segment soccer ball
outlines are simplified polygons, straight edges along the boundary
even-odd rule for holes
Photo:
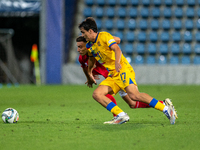
[[[2,114],[2,118],[3,122],[8,123],[16,123],[19,119],[19,115],[17,111],[18,110],[16,110],[12,108],[8,108],[5,110],[4,111]]]

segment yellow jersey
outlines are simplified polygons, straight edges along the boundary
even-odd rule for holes
[[[88,42],[86,45],[86,47],[89,52],[89,56],[91,56],[93,55],[97,61],[105,67],[109,72],[109,76],[111,76],[116,73],[115,66],[115,52],[111,49],[110,48],[113,44],[117,44],[113,37],[110,33],[106,32],[99,32],[96,37],[95,42]],[[126,65],[130,65],[122,53],[120,63],[123,67],[124,62]]]

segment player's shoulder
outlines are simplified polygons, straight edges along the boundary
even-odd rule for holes
[[[101,35],[112,35],[110,33],[105,31],[102,31],[98,33]]]
[[[91,42],[87,42],[86,44],[86,48],[88,49],[94,44]]]
[[[88,55],[84,55],[84,56],[79,55],[79,61],[82,65],[83,64],[88,60],[89,56]]]

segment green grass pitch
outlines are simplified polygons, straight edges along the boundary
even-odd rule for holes
[[[169,121],[163,113],[152,108],[148,108],[130,109],[126,103],[122,100],[118,94],[115,97],[120,108],[127,112],[130,117],[130,122],[120,125],[104,125],[103,122],[112,119],[113,115],[95,101],[93,100],[92,95],[94,88],[89,88],[84,85],[66,85],[34,86],[22,85],[18,87],[4,87],[0,89],[0,112],[2,113],[6,108],[11,107],[15,108],[19,113],[19,121],[15,124],[6,124],[0,121],[0,149],[3,150],[11,149],[18,150],[89,150],[108,150],[112,149],[121,150],[129,150],[133,149],[138,150],[189,150],[187,149],[195,150],[199,149],[200,145],[199,141],[200,139],[200,86],[194,85],[183,85],[179,86],[165,85],[143,85],[139,86],[140,92],[144,92],[158,99],[162,100],[168,97],[171,98],[174,105],[178,113],[178,118],[175,125],[171,125]]]

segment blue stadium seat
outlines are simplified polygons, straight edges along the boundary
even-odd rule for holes
[[[97,25],[99,31],[102,27],[102,19],[97,19],[95,20]]]
[[[190,64],[191,62],[190,56],[182,56],[181,58],[181,62],[179,63],[186,65]]]
[[[134,32],[130,32],[130,31],[126,33],[125,38],[127,42],[134,42],[135,38]]]
[[[125,26],[125,23],[123,19],[118,19],[115,23],[116,26],[114,27],[117,28],[119,30],[124,30]]]
[[[164,32],[166,31],[162,32],[161,32],[160,36],[160,40],[163,42],[168,42],[170,37],[168,32]]]
[[[96,0],[96,3],[100,6],[104,6],[106,4],[105,0]]]
[[[187,31],[185,31],[184,34],[184,41],[187,42],[192,42],[193,38],[193,36],[191,32]]]
[[[188,55],[190,55],[192,53],[192,49],[190,44],[188,43],[184,43],[182,49],[183,54]]]
[[[152,0],[152,4],[156,6],[160,6],[162,4],[162,0]]]
[[[164,0],[165,5],[168,6],[172,6],[173,2],[172,0]]]
[[[174,20],[172,24],[174,29],[176,30],[180,30],[182,27],[182,25],[181,20],[177,19],[175,20]]]
[[[163,29],[164,30],[169,30],[171,26],[170,20],[168,19],[164,19],[163,21],[162,19],[161,26]]]
[[[149,33],[149,40],[152,42],[157,42],[158,40],[158,33],[153,31]]]
[[[196,22],[196,27],[199,31],[200,29],[200,20],[199,18]]]
[[[184,22],[186,30],[192,30],[194,26],[193,21],[194,20],[188,19],[186,20],[184,21],[186,22]]]
[[[193,63],[196,65],[200,65],[200,56],[194,56]]]
[[[153,30],[158,30],[159,28],[159,21],[156,19],[152,19],[150,22],[150,28]]]
[[[123,52],[122,48],[123,48],[121,43],[117,45],[119,46],[119,47]]]
[[[130,0],[130,5],[134,6],[138,6],[139,4],[139,0]]]
[[[156,60],[155,56],[150,55],[146,57],[146,64],[147,64],[151,65],[156,63]]]
[[[198,42],[200,42],[200,31],[199,31],[195,33],[195,40]]]
[[[184,4],[184,0],[175,0],[175,4],[178,6],[183,6]]]
[[[162,55],[158,57],[158,64],[163,65],[167,64],[167,57],[163,55]]]
[[[180,32],[175,31],[175,32],[172,33],[172,40],[175,42],[180,42],[181,40],[181,36]]]
[[[195,54],[200,55],[200,44],[199,43],[194,46],[194,50]]]
[[[179,64],[179,57],[177,56],[171,56],[169,59],[169,63],[173,65]]]
[[[127,16],[131,17],[132,18],[136,18],[138,15],[137,9],[138,8],[132,7],[128,9]]]
[[[145,51],[145,45],[141,43],[139,43],[137,44],[135,49],[138,54],[140,55],[144,55]]]
[[[167,55],[168,53],[168,44],[163,43],[162,42],[159,46],[158,50],[161,55]]]
[[[165,5],[168,6],[172,6],[173,2],[172,0],[164,0]]]
[[[94,1],[96,0],[85,0],[85,4],[89,6],[90,6],[94,5]]]
[[[129,19],[126,23],[126,27],[130,30],[135,30],[136,28],[136,21],[133,19]]]
[[[92,15],[92,11],[91,7],[85,7],[83,11],[83,15],[87,18],[87,17],[91,17]]]
[[[134,48],[132,43],[129,43],[125,44],[124,50],[126,54],[131,55],[133,54]]]
[[[114,24],[112,20],[110,19],[106,19],[104,23],[104,28],[106,28],[108,30],[112,30],[114,28]]]
[[[145,42],[146,40],[146,33],[144,32],[139,32],[137,36],[137,40],[140,42]]]
[[[153,18],[157,18],[160,17],[160,8],[158,7],[153,7],[151,10],[151,15]]]
[[[147,6],[151,5],[150,4],[150,0],[142,0],[142,5]]]
[[[105,12],[105,16],[109,18],[113,18],[115,15],[115,11],[113,7],[108,7]]]
[[[174,16],[178,18],[182,18],[183,16],[183,9],[180,7],[176,7],[178,8],[175,8],[174,12]]]
[[[140,11],[140,16],[144,18],[147,18],[149,15],[149,9],[145,7],[142,7]]]
[[[93,10],[94,12],[93,11],[94,16],[96,16],[98,18],[102,18],[104,15],[104,11],[103,7],[98,7]]]
[[[192,18],[196,15],[195,14],[194,8],[187,8],[185,12],[186,17],[191,18]]]
[[[195,0],[186,0],[187,5],[190,6],[194,6],[195,4]]]
[[[180,52],[180,48],[179,44],[175,43],[174,43],[170,46],[170,50],[173,55],[178,55]]]
[[[107,0],[107,4],[110,6],[116,6],[116,0]]]
[[[138,24],[138,28],[140,28],[142,30],[146,30],[148,28],[148,24],[146,19],[143,19],[139,20]]]
[[[155,55],[157,50],[156,45],[157,44],[151,43],[150,42],[147,46],[147,48],[146,48],[148,53],[151,55]]]
[[[126,16],[126,11],[125,7],[119,7],[118,10],[117,8],[115,13],[118,14],[116,16],[120,18],[125,18]]]
[[[128,4],[128,0],[118,0],[119,5],[124,6],[126,6]]]
[[[124,39],[124,35],[122,31],[116,31],[114,34],[114,36],[119,37],[121,40],[122,42]]]
[[[133,63],[133,58],[130,56],[126,56],[125,54],[125,57],[130,64]]]
[[[144,64],[144,60],[143,56],[139,55],[138,54],[135,58],[135,64],[140,65],[140,64]]]
[[[165,18],[169,18],[172,17],[172,12],[171,8],[167,7],[166,6],[163,10],[162,14]]]
[[[200,18],[200,9],[196,9],[196,14],[195,15]],[[200,2],[200,1],[199,0],[199,2]]]

